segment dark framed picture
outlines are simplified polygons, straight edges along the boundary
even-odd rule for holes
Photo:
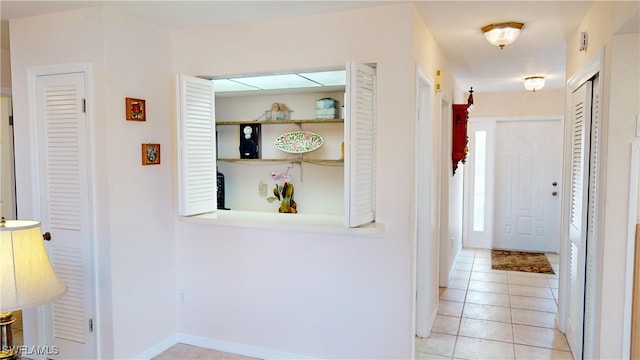
[[[146,121],[146,109],[145,100],[141,99],[130,98],[126,98],[126,119],[134,121]]]
[[[160,164],[160,159],[161,153],[160,148],[160,144],[142,144],[142,165],[153,165]]]

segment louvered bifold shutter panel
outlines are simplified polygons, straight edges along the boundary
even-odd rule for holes
[[[587,96],[587,88],[589,84],[585,84],[572,94],[572,109],[573,129],[571,145],[571,182],[570,205],[570,231],[576,233],[582,232],[585,219],[584,208],[584,189],[586,158],[588,143],[586,140],[589,134],[590,108],[590,102]]]
[[[179,75],[177,80],[178,122],[178,144],[179,174],[178,178],[179,194],[179,215],[186,216],[206,213],[215,211],[217,207],[216,182],[215,110],[214,90],[212,81],[189,76]]]
[[[84,266],[90,266],[90,227],[87,177],[88,171],[87,119],[83,110],[84,78],[82,74],[66,74],[39,77],[37,97],[40,138],[44,140],[40,150],[41,177],[44,181],[41,188],[42,194],[42,221],[43,231],[51,231],[52,241],[48,243],[49,255],[52,265],[61,281],[69,288],[66,295],[52,303],[52,319],[54,344],[62,339],[81,344],[87,343],[88,324],[90,311],[87,302],[92,296],[91,291],[92,285]]]
[[[84,294],[86,286],[82,273],[82,251],[78,249],[69,247],[54,247],[50,252],[50,259],[60,280],[67,286],[68,290],[67,294],[59,300],[53,302],[53,314],[54,336],[60,338],[80,343],[85,343],[85,337],[87,329],[86,317],[82,309],[84,309]]]
[[[569,282],[567,328],[567,339],[573,353],[581,357],[582,351],[584,311],[584,293],[585,277],[587,213],[585,206],[587,202],[588,170],[589,165],[588,161],[591,117],[591,84],[587,82],[571,94],[572,126],[571,149],[571,173],[569,238],[570,242],[569,255]]]
[[[375,167],[376,151],[375,147],[376,97],[376,81],[375,70],[371,67],[353,62],[347,62],[347,68],[346,102],[345,107],[346,117],[345,138],[345,227],[356,227],[371,222],[375,220]]]
[[[598,271],[596,257],[598,253],[598,241],[597,237],[598,231],[597,221],[598,213],[598,178],[599,168],[601,113],[599,86],[599,78],[595,78],[592,82],[591,119],[589,169],[588,194],[587,206],[588,212],[587,216],[586,259],[585,287],[584,306],[584,359],[594,358],[593,350],[593,346],[596,336],[595,332],[596,328],[594,321],[594,316],[597,310],[595,306],[596,289],[595,289]]]
[[[79,116],[81,112],[78,107],[77,92],[74,85],[63,85],[61,86],[51,86],[45,89],[45,146],[48,205],[49,225],[53,228],[72,230],[81,230],[81,213],[80,162],[78,150],[79,146]]]

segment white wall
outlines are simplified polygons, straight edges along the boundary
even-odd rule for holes
[[[410,358],[413,350],[414,252],[411,213],[413,199],[414,153],[412,130],[415,123],[415,55],[427,71],[446,66],[433,40],[414,48],[425,29],[415,32],[416,14],[411,3],[266,22],[178,32],[170,35],[152,26],[106,8],[83,10],[18,20],[12,28],[14,102],[16,118],[25,120],[16,127],[19,187],[17,200],[26,217],[33,213],[31,163],[25,73],[29,66],[85,61],[93,65],[93,132],[97,225],[96,229],[101,356],[105,358],[128,358],[161,342],[176,331],[198,337],[316,357],[365,358]],[[335,234],[194,224],[176,218],[175,151],[172,98],[175,74],[214,75],[309,69],[343,66],[348,59],[378,65],[377,221],[384,224],[385,233],[375,235]],[[147,122],[141,123],[124,121],[124,97],[139,97],[147,100]],[[139,149],[141,142],[162,143],[162,165],[141,167]],[[445,72],[445,92],[452,97],[453,79]],[[178,292],[184,294],[184,301],[177,305]]]
[[[433,286],[446,286],[452,273],[458,253],[462,246],[462,219],[456,215],[462,212],[462,184],[456,177],[452,177],[451,152],[451,104],[461,100],[462,93],[451,75],[448,65],[431,33],[418,14],[414,12],[414,30],[413,45],[414,61],[421,66],[426,75],[436,88],[436,72],[440,69],[442,76],[442,90],[431,95],[430,103],[432,107],[430,117],[432,124],[431,131],[434,139],[426,140],[431,142],[432,163],[437,165],[430,169],[433,193],[431,238],[436,239],[429,261],[433,266],[430,280]]]
[[[598,358],[622,358],[623,350],[623,310],[625,302],[624,282],[627,275],[624,262],[627,237],[626,230],[629,217],[629,171],[631,142],[635,140],[635,115],[639,113],[638,64],[638,38],[636,25],[635,35],[614,35],[621,26],[638,14],[640,6],[637,2],[595,2],[593,6],[577,30],[569,40],[568,44],[576,44],[581,31],[587,31],[589,36],[589,46],[586,52],[580,52],[570,46],[567,51],[567,74],[569,78],[604,48],[604,74],[600,74],[604,82],[602,104],[604,146],[603,155],[604,177],[605,181],[601,184],[603,193],[604,218],[601,234],[602,287],[598,298],[600,302],[601,313],[597,315],[596,323],[600,322],[599,350],[596,354]]]
[[[511,118],[557,116],[562,116],[564,113],[565,93],[564,88],[560,89],[550,89],[544,88],[535,92],[527,91],[503,92],[493,92],[489,93],[479,92],[474,93],[474,108],[469,117],[471,122],[476,118]]]
[[[627,240],[634,241],[634,234],[627,234],[630,203],[629,190],[631,150],[631,142],[638,140],[635,136],[636,123],[635,118],[640,112],[640,92],[639,88],[640,73],[638,64],[640,37],[636,34],[615,35],[611,42],[610,102],[609,113],[609,130],[606,162],[607,170],[605,217],[603,244],[603,274],[626,274],[615,277],[608,276],[604,278],[602,290],[602,308],[606,315],[602,317],[601,329],[616,329],[601,332],[601,354],[617,354],[621,346],[618,339],[623,338],[621,324],[628,320],[624,318],[623,311],[610,313],[609,309],[613,306],[617,309],[622,309],[628,299],[609,296],[613,294],[624,294],[624,282],[628,276],[633,276],[632,272],[626,272],[626,262],[620,259],[627,259]],[[633,83],[628,80],[637,79]]]
[[[174,187],[175,162],[173,157],[174,139],[174,126],[172,97],[173,83],[170,74],[171,58],[169,33],[125,13],[113,12],[104,7],[103,33],[105,60],[105,112],[106,148],[105,169],[108,181],[109,213],[108,219],[110,240],[115,358],[129,358],[175,333],[175,308],[177,300],[175,288],[175,240],[173,233],[174,199],[171,195]],[[146,99],[146,122],[125,121],[124,104],[126,97]],[[140,154],[142,143],[161,143],[161,165],[142,166]]]
[[[440,222],[440,260],[439,286],[448,286],[450,281],[453,277],[456,259],[462,247],[462,219],[454,214],[463,211],[461,202],[457,200],[462,193],[459,182],[461,178],[450,175],[452,172],[452,161],[451,157],[452,141],[452,103],[446,98],[441,104],[441,115],[442,127],[440,163],[441,177],[441,187],[440,191],[441,195]],[[460,168],[463,172],[464,167]]]
[[[97,332],[101,358],[128,358],[175,333],[175,266],[172,209],[174,205],[172,194],[174,166],[172,159],[173,120],[172,116],[169,35],[143,23],[99,8],[92,8],[12,21],[11,27],[13,91],[15,116],[17,197],[20,217],[30,218],[39,213],[32,203],[33,187],[37,185],[31,173],[33,145],[29,127],[30,116],[27,105],[27,69],[32,66],[81,62],[92,64],[93,86],[88,89],[92,153],[91,160],[94,168],[95,238],[98,301]],[[125,122],[124,97],[139,97],[147,100],[147,122]],[[141,167],[140,153],[143,142],[160,142],[165,150],[161,166]],[[25,330],[26,343],[40,344],[35,338],[29,339]]]
[[[10,53],[9,49],[2,48],[0,54],[0,88],[11,88],[11,79],[10,58]]]
[[[274,21],[178,32],[174,33],[174,73],[217,75],[321,68],[341,66],[348,60],[378,64],[377,221],[385,224],[385,233],[379,236],[348,236],[250,228],[246,229],[176,222],[176,234],[178,245],[178,287],[184,290],[186,301],[178,307],[179,331],[204,337],[317,357],[364,358],[378,357],[407,358],[412,354],[413,252],[411,218],[413,159],[414,91],[414,65],[411,61],[413,5],[397,5]]]

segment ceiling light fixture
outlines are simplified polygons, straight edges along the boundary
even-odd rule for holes
[[[490,43],[503,49],[503,47],[512,43],[517,39],[524,26],[524,23],[514,22],[504,22],[506,23],[493,24],[487,25],[481,28],[486,38]]]
[[[530,77],[526,77],[524,80],[524,86],[526,90],[532,91],[534,92],[543,88],[545,83],[545,78],[541,76],[532,76]]]

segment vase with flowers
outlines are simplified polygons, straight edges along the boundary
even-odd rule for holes
[[[294,192],[294,188],[287,170],[286,174],[280,173],[272,172],[271,176],[273,180],[278,180],[282,179],[284,182],[281,184],[276,183],[273,190],[273,196],[268,197],[266,201],[272,202],[279,201],[280,205],[279,209],[279,213],[288,213],[297,214],[297,205],[293,198]]]

